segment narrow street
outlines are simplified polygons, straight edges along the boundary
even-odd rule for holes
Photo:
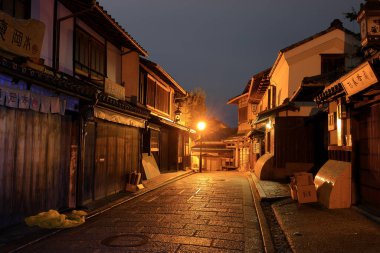
[[[66,230],[26,248],[21,252],[165,252],[264,252],[259,225],[249,183],[244,174],[233,172],[216,172],[214,173],[197,173],[151,192],[121,205],[89,220],[82,226]]]

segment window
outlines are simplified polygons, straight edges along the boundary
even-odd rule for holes
[[[77,27],[76,31],[75,56],[74,65],[75,63],[75,73],[84,76],[94,81],[99,81],[104,83],[105,71],[105,46],[90,35]]]
[[[147,78],[147,105],[154,107],[155,107],[155,99],[156,89],[156,85],[154,80],[150,78]]]
[[[152,152],[159,151],[159,132],[154,130],[151,130],[151,134],[150,151]]]
[[[247,122],[248,110],[248,106],[243,107],[239,108],[238,115],[238,120],[239,124],[242,123]]]
[[[149,76],[147,79],[147,101],[146,99],[147,105],[148,105],[157,109],[167,114],[170,114],[170,91],[165,89],[165,88]]]
[[[156,108],[161,111],[166,113],[169,114],[170,93],[170,92],[163,88],[162,86],[158,85],[157,86],[157,93],[156,100],[157,106]]]
[[[321,54],[321,74],[324,74],[334,72],[339,72],[344,71],[345,65],[345,58],[344,54]]]
[[[141,104],[145,104],[145,100],[146,86],[146,72],[140,71],[139,89],[138,100]]]
[[[6,13],[16,18],[23,19],[29,19],[31,14],[31,1],[29,0],[0,0],[0,9]]]

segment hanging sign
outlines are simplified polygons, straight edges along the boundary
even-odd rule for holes
[[[0,10],[0,48],[6,51],[8,51],[21,56],[28,57],[39,58],[40,56],[43,41],[45,28],[45,24],[42,22],[37,20],[31,19],[26,20],[22,19],[16,19],[5,13]]]
[[[348,74],[345,76],[341,78],[341,83],[342,83],[348,97],[353,95],[361,91],[378,82],[378,80],[369,62],[366,62],[360,65]]]

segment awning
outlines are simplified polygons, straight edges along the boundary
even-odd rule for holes
[[[147,126],[147,128],[157,131],[160,131],[160,127],[157,125],[149,122]]]
[[[168,120],[162,119],[164,118],[159,118],[159,120],[160,122],[169,126],[177,128],[184,131],[190,131],[190,128],[184,126],[170,121]]]
[[[261,116],[259,115],[253,123],[254,125],[257,124],[262,123],[268,120],[269,118],[269,116]]]
[[[265,130],[261,129],[252,129],[247,135],[247,137],[251,137],[264,136],[265,134]]]
[[[268,110],[263,111],[259,113],[257,118],[254,124],[257,124],[265,121],[271,116],[277,113],[284,111],[295,111],[299,110],[299,107],[294,104],[296,103],[290,102],[284,102],[282,105],[272,108]]]
[[[127,115],[124,115],[120,113],[110,110],[103,108],[98,107],[94,107],[94,117],[108,121],[125,125],[142,128],[145,128],[145,121],[146,120],[135,117]]]

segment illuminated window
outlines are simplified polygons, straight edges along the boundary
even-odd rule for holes
[[[31,5],[31,1],[29,0],[0,0],[0,9],[10,15],[16,18],[25,19],[29,19],[31,14],[30,15],[31,11],[30,9]]]
[[[75,73],[86,77],[94,81],[99,81],[102,83],[104,82],[105,74],[105,46],[100,42],[84,31],[78,28],[77,27],[75,37],[76,37],[75,44],[75,61],[74,59],[75,67]]]

